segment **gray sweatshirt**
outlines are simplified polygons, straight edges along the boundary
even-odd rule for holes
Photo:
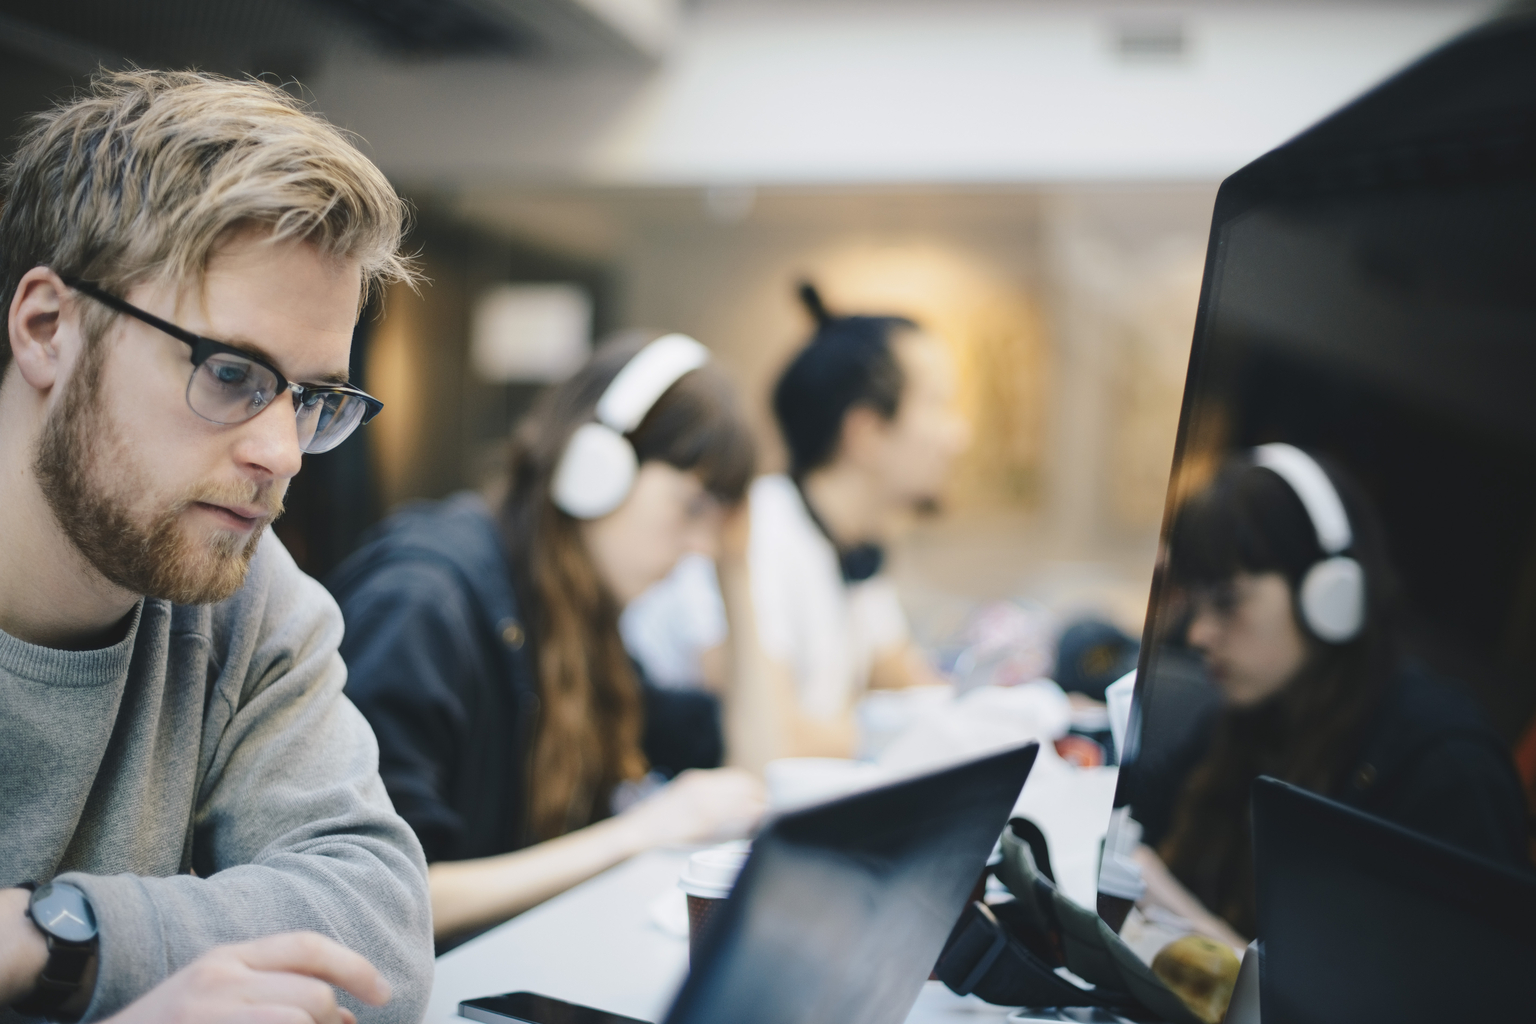
[[[433,979],[432,942],[425,862],[414,834],[394,812],[377,772],[377,745],[365,720],[342,694],[346,672],[337,650],[343,621],[327,591],[302,573],[270,532],[263,538],[243,589],[218,606],[174,606],[163,600],[142,600],[122,641],[111,648],[76,652],[33,646],[0,632],[0,886],[60,877],[87,892],[100,923],[100,970],[87,1021],[107,1017],[213,946],[301,928],[322,932],[368,958],[390,981],[395,997],[382,1011],[342,998],[365,1021],[418,1022]],[[19,1019],[0,1009],[0,1021]]]

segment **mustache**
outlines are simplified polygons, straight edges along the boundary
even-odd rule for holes
[[[276,484],[269,483],[264,485],[220,484],[207,484],[199,486],[185,495],[176,504],[176,513],[181,512],[195,504],[207,504],[230,508],[255,509],[263,525],[267,525],[279,518],[285,511],[283,488]]]

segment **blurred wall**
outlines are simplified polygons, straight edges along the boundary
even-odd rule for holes
[[[461,193],[456,216],[608,266],[612,274],[616,323],[691,332],[713,348],[744,391],[771,470],[783,462],[767,403],[772,381],[811,327],[793,292],[797,280],[812,278],[835,309],[896,312],[916,318],[950,344],[961,371],[962,401],[976,428],[976,441],[960,465],[945,518],[919,524],[896,557],[909,593],[922,590],[986,597],[1011,595],[1047,562],[1103,563],[1132,596],[1115,598],[1133,623],[1143,599],[1163,506],[1215,187],[1209,184],[1027,188],[491,189]]]

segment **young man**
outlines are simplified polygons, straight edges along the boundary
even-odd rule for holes
[[[376,744],[364,720],[342,696],[341,616],[323,588],[302,574],[268,529],[304,454],[334,446],[379,405],[345,382],[352,329],[368,287],[411,274],[398,254],[403,206],[381,173],[335,130],[273,87],[194,74],[137,71],[99,76],[81,98],[37,117],[1,181],[0,288],[8,307],[0,397],[0,888],[0,983],[0,1016],[129,1021],[217,1020],[352,1021],[330,985],[383,1008],[376,1020],[418,1021],[430,986],[432,952],[425,867],[419,845],[392,809],[378,777]]]
[[[866,690],[942,682],[911,641],[894,586],[881,574],[882,546],[903,518],[937,504],[953,463],[969,442],[969,425],[955,410],[955,371],[944,344],[901,317],[829,316],[810,285],[801,292],[816,321],[816,332],[789,364],[775,387],[772,404],[790,456],[790,474],[762,476],[749,488],[748,514],[726,531],[742,546],[741,559],[717,561],[718,575],[688,564],[629,607],[626,640],[639,659],[695,662],[710,688],[728,690],[726,730],[730,762],[760,771],[769,759],[787,756],[852,756],[857,748],[854,707]],[[752,609],[752,615],[727,616],[729,608]],[[678,634],[679,621],[693,627]]]
[[[937,504],[954,461],[969,442],[969,426],[955,408],[955,370],[945,345],[906,318],[829,315],[813,288],[805,284],[801,295],[816,322],[816,332],[785,369],[773,392],[773,408],[790,456],[789,474],[758,478],[750,492],[751,529],[749,559],[756,625],[763,654],[788,669],[799,705],[789,747],[799,753],[851,754],[854,741],[852,707],[868,687],[891,688],[941,681],[911,642],[894,587],[881,572],[884,544],[902,518]]]

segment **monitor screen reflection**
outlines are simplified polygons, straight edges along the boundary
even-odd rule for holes
[[[1133,728],[1116,803],[1142,828],[1136,858],[1149,901],[1164,903],[1230,942],[1255,935],[1249,791],[1257,775],[1273,775],[1505,863],[1531,864],[1529,797],[1536,772],[1536,225],[1536,81],[1520,71],[1536,59],[1536,26],[1512,17],[1466,36],[1224,184],[1217,206],[1171,490],[1161,563],[1149,613]]]

